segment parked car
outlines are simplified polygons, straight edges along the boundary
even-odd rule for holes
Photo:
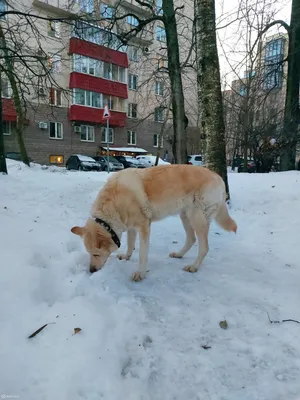
[[[254,161],[253,160],[249,160],[247,164],[247,171],[248,173],[252,173],[256,172],[256,166]],[[238,173],[244,172],[244,161],[241,161],[238,167]]]
[[[89,171],[100,171],[102,170],[101,165],[97,162],[91,157],[83,155],[78,154],[74,154],[69,157],[66,163],[66,167],[68,170]]]
[[[190,165],[203,166],[202,155],[196,154],[198,155],[189,155],[188,158],[188,164]]]
[[[142,155],[141,156],[137,156],[136,159],[140,162],[146,167],[152,167],[155,165],[156,157],[157,156],[144,155],[146,156]],[[158,165],[170,165],[170,163],[168,162],[163,161],[161,158],[159,158]]]
[[[5,156],[6,158],[18,161],[22,161],[21,154],[20,152],[6,152]],[[34,161],[29,157],[29,161],[32,162]]]
[[[124,165],[114,157],[110,156],[109,157],[109,170],[112,171],[119,171],[124,169]],[[94,159],[96,161],[100,164],[103,171],[108,171],[108,164],[107,157],[105,156],[95,156]]]
[[[115,156],[116,159],[124,165],[124,168],[145,168],[145,165],[144,165],[138,160],[132,156]]]

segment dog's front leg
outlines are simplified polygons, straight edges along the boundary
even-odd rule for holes
[[[135,229],[129,229],[127,232],[127,250],[126,254],[118,254],[117,257],[121,260],[129,260],[131,257],[135,247],[137,232]]]
[[[132,278],[133,281],[140,281],[145,278],[146,273],[147,269],[148,258],[149,246],[150,228],[150,224],[148,221],[147,223],[139,229],[140,246],[139,251],[139,266],[137,271],[133,273]]]

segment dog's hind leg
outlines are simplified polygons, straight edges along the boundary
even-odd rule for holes
[[[194,263],[195,264],[184,266],[184,270],[188,272],[196,272],[199,268],[209,249],[208,244],[208,240],[209,222],[201,210],[197,209],[191,213],[189,220],[196,234],[198,241],[198,255]]]
[[[135,229],[129,229],[127,232],[127,250],[126,254],[118,254],[117,257],[121,260],[128,260],[130,259],[135,248],[135,244],[136,240],[137,232]]]
[[[180,215],[181,220],[186,233],[186,240],[184,245],[182,249],[178,252],[173,252],[169,254],[170,257],[175,258],[181,258],[188,252],[195,242],[196,240],[194,230],[185,212],[183,210]]]

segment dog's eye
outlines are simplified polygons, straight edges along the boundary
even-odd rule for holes
[[[93,254],[93,258],[94,257],[98,258],[100,256],[97,254]]]

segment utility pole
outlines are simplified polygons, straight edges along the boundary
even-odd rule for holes
[[[5,155],[4,139],[3,130],[3,117],[2,98],[2,88],[1,73],[1,69],[0,72],[0,173],[8,174],[7,173],[7,167]]]
[[[106,104],[104,107],[103,119],[106,119],[107,123],[106,124],[106,133],[107,151],[107,171],[109,174],[110,170],[110,167],[109,162],[110,164],[109,157],[109,150],[110,152],[109,145],[109,120],[111,116],[108,105]]]

